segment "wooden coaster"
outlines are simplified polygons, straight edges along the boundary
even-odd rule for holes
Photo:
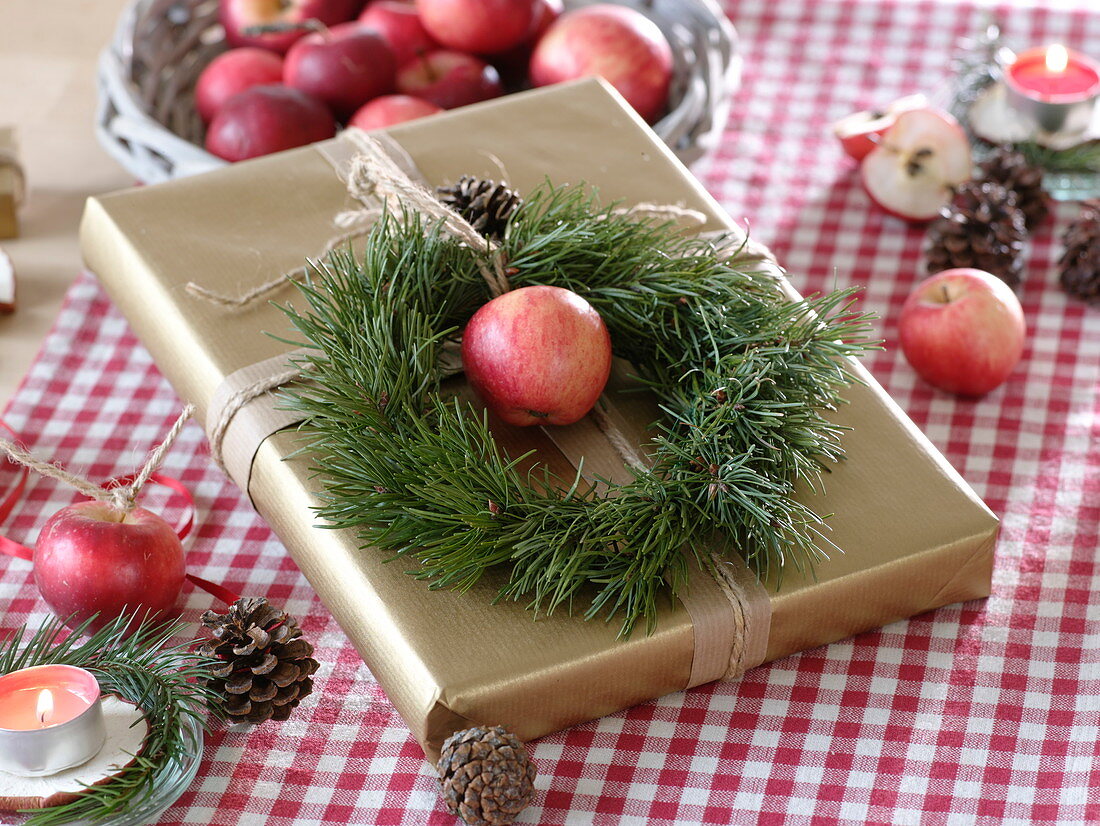
[[[111,780],[132,763],[143,747],[149,728],[142,712],[135,704],[114,695],[103,695],[102,709],[106,730],[106,740],[102,749],[92,758],[80,766],[47,776],[39,777],[23,777],[0,770],[0,810],[13,810],[46,808],[70,802],[86,792],[85,786],[102,784]]]

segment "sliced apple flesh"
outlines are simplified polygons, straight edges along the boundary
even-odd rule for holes
[[[861,167],[861,176],[864,187],[872,200],[889,213],[908,221],[917,222],[931,220],[951,198],[954,188],[970,178],[972,169],[969,143],[964,132],[955,119],[945,112],[931,108],[903,112],[884,134],[875,149],[864,158]]]

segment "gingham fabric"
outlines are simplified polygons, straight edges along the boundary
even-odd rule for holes
[[[673,695],[533,742],[539,797],[519,822],[535,824],[727,824],[760,823],[1014,824],[1100,822],[1100,574],[1096,562],[1100,516],[1100,312],[1068,299],[1056,285],[1057,235],[1076,211],[1064,204],[1032,240],[1022,300],[1030,331],[1023,361],[1006,385],[979,402],[951,398],[918,381],[895,346],[899,305],[922,274],[921,233],[871,207],[827,128],[831,120],[859,108],[940,84],[957,37],[980,30],[982,16],[971,5],[835,0],[746,0],[728,6],[743,38],[747,74],[719,153],[696,169],[712,193],[777,253],[802,291],[859,284],[889,346],[868,360],[873,372],[1003,520],[990,599],[947,608],[755,669],[738,684],[716,684]],[[245,594],[265,594],[301,619],[322,663],[315,692],[286,723],[211,734],[194,786],[162,818],[164,824],[452,824],[439,799],[432,770],[370,673],[271,532],[208,458],[204,437],[192,423],[169,456],[164,470],[189,484],[199,502],[198,532],[187,544],[191,570]],[[100,480],[134,469],[175,418],[181,403],[90,276],[81,276],[6,417],[34,450]],[[1046,10],[1017,5],[1003,11],[1008,35],[1018,46],[1060,41],[1100,56],[1100,12]],[[47,617],[26,562],[0,558],[0,632]],[[17,514],[2,528],[29,544],[47,516],[76,497],[53,483],[34,479]],[[201,592],[188,592],[187,615],[193,619],[212,602]],[[0,487],[15,481],[10,470],[0,469]]]

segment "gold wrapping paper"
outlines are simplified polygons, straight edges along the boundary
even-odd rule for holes
[[[383,563],[383,555],[359,549],[353,532],[316,529],[308,458],[283,459],[297,447],[292,431],[266,439],[256,454],[248,493],[356,646],[430,758],[450,731],[473,724],[502,724],[527,740],[686,687],[693,668],[694,628],[682,603],[668,604],[654,633],[617,641],[618,623],[584,622],[562,613],[536,619],[518,603],[490,604],[500,582],[492,575],[468,592],[432,591],[404,573],[412,562]],[[227,375],[289,349],[265,333],[290,334],[285,316],[263,301],[235,313],[190,296],[183,289],[189,280],[223,293],[239,294],[319,253],[334,232],[332,216],[355,205],[329,163],[314,148],[304,148],[194,177],[89,200],[82,228],[84,255],[181,397],[196,404],[203,422],[215,392]],[[816,578],[789,571],[780,590],[772,588],[767,660],[835,640],[946,604],[988,595],[997,522],[989,510],[868,374],[859,368],[867,386],[852,386],[837,418],[856,429],[844,439],[849,458],[827,477],[827,492],[814,506],[833,516],[831,538],[844,551],[818,567]],[[557,183],[589,181],[609,200],[681,204],[704,213],[710,230],[733,227],[730,218],[614,93],[596,80],[517,95],[395,127],[389,134],[408,152],[427,181],[438,185],[468,173],[506,179],[523,192],[550,177]],[[551,464],[567,461],[545,435],[527,428],[521,437]],[[279,299],[300,302],[289,288]]]

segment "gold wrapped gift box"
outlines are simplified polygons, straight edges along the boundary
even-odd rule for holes
[[[247,492],[341,625],[430,757],[450,732],[474,724],[500,724],[529,739],[687,687],[695,653],[695,628],[683,603],[666,603],[655,631],[617,640],[618,622],[586,621],[562,612],[536,618],[519,603],[491,604],[501,581],[493,574],[466,593],[432,590],[406,573],[411,561],[386,563],[384,554],[359,547],[354,532],[318,529],[308,457],[286,460],[301,438],[285,430],[263,441],[255,455]],[[290,332],[285,315],[264,300],[235,311],[196,298],[184,289],[191,280],[218,292],[240,294],[318,255],[334,233],[333,216],[354,206],[332,164],[313,146],[181,180],[91,199],[81,228],[84,255],[181,397],[197,405],[201,421],[225,377],[288,349],[268,334]],[[819,511],[832,514],[830,539],[844,551],[817,566],[816,577],[788,571],[779,590],[772,589],[766,661],[830,642],[950,603],[987,596],[998,520],[871,377],[856,367],[867,384],[852,386],[836,419],[854,429],[843,441],[849,458],[828,474],[824,496],[808,496]],[[736,226],[704,189],[610,89],[596,80],[521,94],[395,127],[389,132],[431,185],[452,182],[464,173],[501,178],[523,192],[545,181],[594,184],[606,201],[676,203],[704,213],[707,231]],[[534,429],[522,434],[548,462],[562,461],[547,438]],[[295,302],[293,289],[276,297]]]

